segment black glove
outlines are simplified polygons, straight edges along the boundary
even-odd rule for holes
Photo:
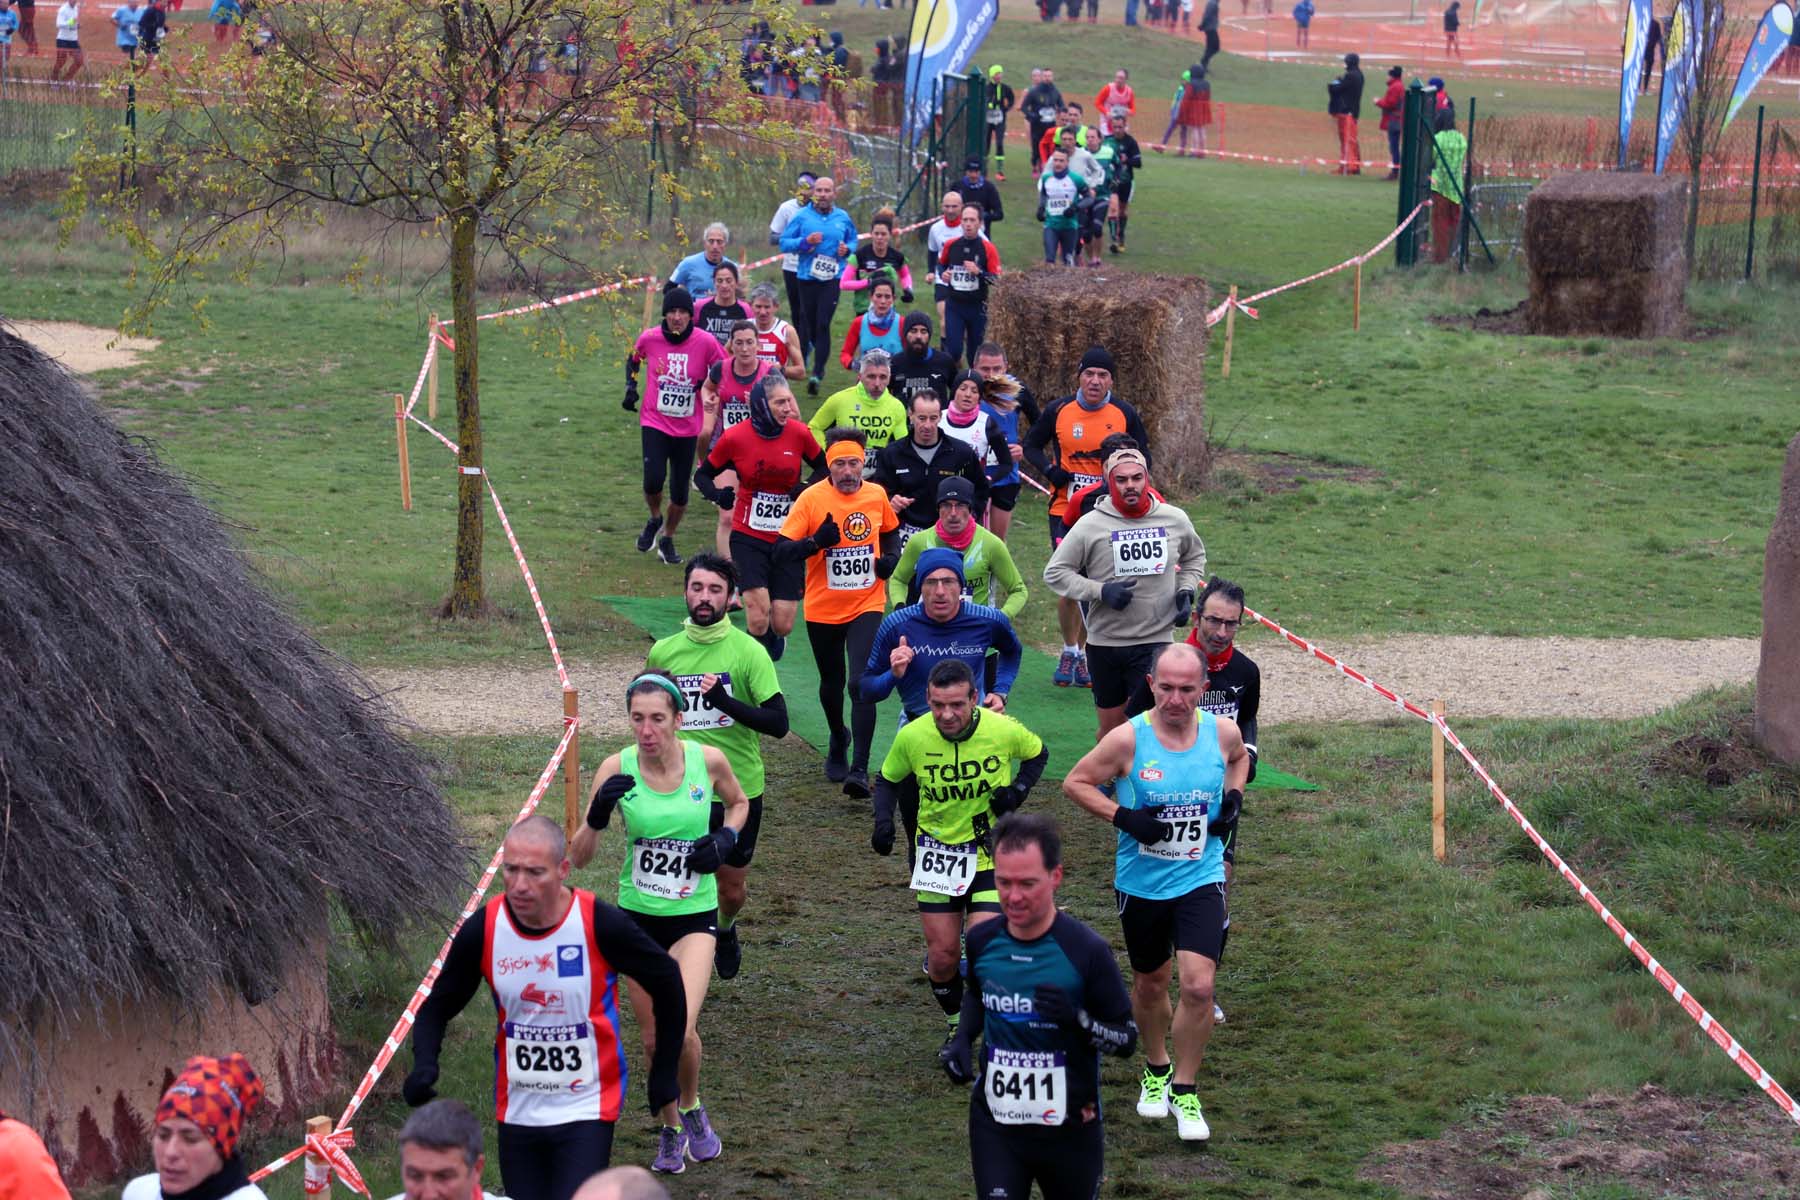
[[[736,489],[732,485],[721,488],[715,488],[713,494],[709,499],[719,508],[726,511],[730,511],[735,507]],[[1176,623],[1185,624],[1185,617]]]
[[[1035,990],[1033,1000],[1033,1014],[1055,1024],[1067,1027],[1085,1027],[1085,1013],[1073,1002],[1064,988],[1053,984],[1039,984]]]
[[[1183,590],[1177,592],[1174,625],[1178,627],[1186,627],[1189,623],[1195,598],[1193,592],[1189,590]]]
[[[897,566],[899,559],[899,555],[887,555],[876,558],[875,567],[875,572],[879,580],[887,580],[893,573]]]
[[[970,1040],[959,1035],[941,1048],[938,1055],[940,1064],[952,1082],[959,1085],[965,1085],[973,1081],[972,1045]]]
[[[1150,844],[1169,839],[1173,831],[1169,824],[1156,818],[1150,810],[1119,807],[1114,814],[1111,823],[1141,843]]]
[[[437,1096],[435,1085],[439,1077],[439,1068],[434,1064],[416,1065],[403,1082],[402,1089],[403,1098],[409,1107],[418,1108],[429,1102]]]
[[[725,676],[721,674],[711,687],[701,693],[703,699],[718,708],[718,700],[729,698]]]
[[[1209,823],[1212,827],[1224,829],[1235,825],[1239,818],[1243,801],[1243,794],[1241,790],[1234,788],[1227,791],[1222,799],[1218,818]]]
[[[815,531],[811,538],[815,546],[819,549],[825,549],[837,546],[842,539],[841,531],[834,517],[828,514]]]
[[[586,819],[587,825],[597,830],[604,830],[609,824],[614,810],[625,795],[635,787],[637,781],[632,775],[616,773],[606,779],[597,790],[590,804]]]
[[[914,294],[912,288],[903,288],[901,297],[902,303],[911,304],[914,299]]]
[[[885,857],[891,854],[895,844],[896,830],[893,821],[878,818],[875,823],[870,845],[877,854]]]
[[[1073,475],[1059,466],[1053,464],[1044,470],[1045,477],[1056,487],[1066,487],[1073,482]]]
[[[680,1091],[677,1073],[673,1070],[662,1072],[650,1072],[647,1087],[649,1108],[652,1114],[659,1113],[665,1106],[678,1100]]]
[[[995,788],[990,795],[990,809],[997,818],[1017,810],[1022,806],[1028,795],[1028,790],[1015,783]]]
[[[1039,204],[1036,210],[1036,220],[1040,222],[1045,222],[1047,218],[1047,211],[1045,205]]]
[[[627,411],[637,411],[639,404],[639,392],[638,383],[635,378],[630,378],[627,382],[621,406]]]
[[[736,830],[727,825],[698,839],[689,855],[687,864],[692,870],[702,874],[712,874],[718,871],[738,843],[738,835]]]
[[[1102,585],[1101,600],[1114,610],[1123,610],[1132,602],[1136,579],[1120,580],[1114,579]]]

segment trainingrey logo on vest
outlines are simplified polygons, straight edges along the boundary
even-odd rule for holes
[[[584,973],[584,951],[581,945],[562,945],[557,948],[557,973],[559,977],[581,977]]]

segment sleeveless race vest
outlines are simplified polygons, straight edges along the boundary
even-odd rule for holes
[[[785,321],[777,317],[769,331],[757,330],[758,358],[763,362],[778,369],[785,365],[790,352],[787,336],[791,326]]]
[[[749,394],[754,385],[774,369],[766,362],[762,362],[759,354],[758,366],[748,384],[738,381],[732,362],[729,358],[721,365],[717,389],[721,401],[720,418],[715,428],[715,442],[718,435],[749,418]]]
[[[1208,823],[1218,815],[1224,788],[1224,760],[1218,744],[1217,720],[1211,713],[1197,712],[1198,728],[1194,745],[1185,751],[1169,751],[1156,736],[1149,712],[1131,719],[1136,741],[1131,771],[1117,782],[1117,801],[1122,808],[1155,809],[1158,817],[1171,825],[1171,838],[1154,846],[1145,845],[1121,830],[1118,834],[1115,865],[1115,887],[1126,894],[1147,899],[1174,899],[1209,883],[1224,882],[1223,843],[1209,835]]]
[[[497,1008],[495,1101],[497,1121],[518,1125],[545,1126],[588,1120],[616,1121],[627,1085],[627,1061],[618,1035],[617,974],[599,951],[594,932],[594,895],[576,888],[568,913],[554,930],[530,937],[516,929],[500,896],[485,905],[483,971]]]
[[[639,772],[637,746],[622,750],[620,771],[638,779],[637,785],[620,804],[630,840],[620,875],[619,907],[651,915],[685,915],[717,909],[716,876],[693,871],[687,861],[695,841],[709,832],[713,794],[701,744],[684,741],[684,776],[673,792],[663,793],[652,790]]]
[[[985,407],[977,408],[974,419],[967,425],[959,425],[952,419],[950,410],[946,410],[939,427],[942,433],[967,445],[974,451],[985,469],[996,467],[995,456],[989,444],[991,415]]]

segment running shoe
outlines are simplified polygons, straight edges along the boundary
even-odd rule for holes
[[[657,556],[663,563],[671,565],[680,565],[684,560],[676,550],[672,537],[664,536],[657,540]]]
[[[718,932],[716,943],[715,958],[715,967],[721,980],[729,980],[736,977],[741,967],[742,950],[738,935],[737,928],[735,924]]]
[[[657,533],[663,525],[663,517],[656,516],[647,521],[636,541],[636,547],[639,552],[649,552],[655,543]]]
[[[853,768],[848,773],[845,779],[843,788],[844,794],[854,799],[868,799],[872,794],[868,773],[865,768]]]
[[[773,637],[767,648],[772,662],[778,662],[782,659],[785,649],[786,638],[781,636]]]
[[[1214,1008],[1214,1021],[1215,1025],[1222,1025],[1226,1023],[1226,1015],[1223,1009],[1215,1003]]]
[[[1058,687],[1067,687],[1072,685],[1075,669],[1079,656],[1076,652],[1065,650],[1060,657],[1052,679],[1054,685]]]
[[[1073,686],[1079,688],[1092,689],[1092,684],[1086,653],[1078,654],[1073,677]]]
[[[1157,1075],[1147,1067],[1143,1073],[1137,1107],[1139,1116],[1154,1119],[1166,1118],[1170,1113],[1169,1090],[1172,1078],[1172,1063],[1165,1073]]]
[[[809,396],[817,396],[821,380],[816,376],[809,377],[807,388]]]
[[[847,756],[851,737],[846,729],[831,733],[824,768],[826,778],[831,782],[840,783],[844,782],[848,773],[848,765]]]
[[[1202,1107],[1195,1092],[1173,1093],[1170,1100],[1176,1116],[1179,1139],[1186,1141],[1204,1141],[1210,1138],[1210,1129],[1202,1114]]]
[[[705,1162],[719,1157],[722,1152],[722,1142],[711,1126],[704,1105],[697,1105],[693,1110],[679,1113],[687,1143],[688,1156],[695,1162]]]
[[[688,1135],[683,1129],[663,1126],[660,1131],[658,1152],[651,1167],[654,1172],[676,1174],[685,1172],[688,1153]]]

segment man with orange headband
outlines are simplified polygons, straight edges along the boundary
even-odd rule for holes
[[[876,703],[862,698],[860,684],[885,606],[885,584],[899,558],[898,519],[882,486],[862,480],[868,436],[860,429],[842,426],[830,430],[825,437],[828,477],[801,492],[781,526],[775,554],[776,562],[806,562],[803,615],[820,678],[818,697],[831,731],[825,766],[826,779],[843,783],[845,794],[861,800],[871,796],[868,767],[877,716]],[[846,730],[841,709],[846,688],[851,698],[852,725]]]
[[[1134,689],[1144,686],[1155,650],[1169,642],[1174,626],[1187,626],[1205,569],[1205,548],[1188,515],[1175,505],[1156,499],[1151,490],[1146,457],[1140,449],[1116,449],[1103,463],[1103,476],[1108,495],[1071,527],[1045,567],[1045,583],[1061,597],[1087,605],[1088,651],[1100,737],[1124,721],[1126,703]]]

